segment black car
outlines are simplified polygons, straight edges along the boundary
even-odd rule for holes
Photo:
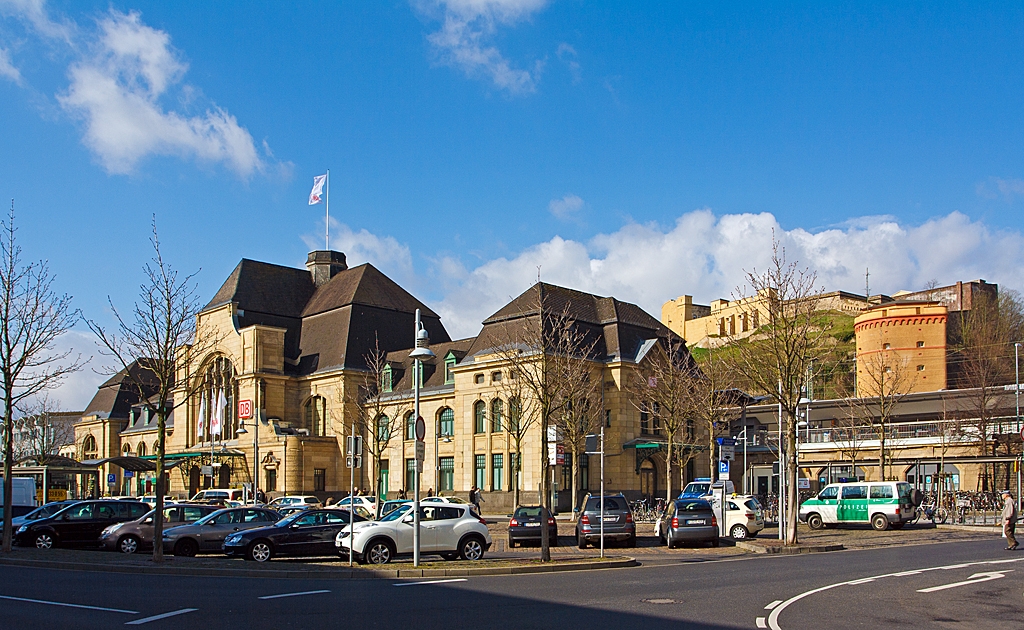
[[[520,506],[513,514],[508,526],[508,547],[512,548],[526,541],[541,541],[542,511],[546,518],[546,522],[549,529],[549,540],[552,545],[557,545],[558,533],[556,521],[543,506]]]
[[[673,500],[659,519],[655,529],[659,537],[670,548],[689,542],[710,542],[713,547],[718,547],[720,543],[718,522],[711,505],[707,500],[692,498]]]
[[[150,509],[147,504],[135,501],[103,500],[89,500],[79,502],[64,508],[51,516],[43,518],[24,524],[18,528],[16,535],[16,544],[46,549],[60,545],[74,546],[89,545],[96,546],[104,529],[113,524],[135,520],[145,515]]]
[[[15,530],[23,524],[51,516],[62,509],[79,502],[79,500],[63,500],[48,503],[37,508],[23,516],[12,518],[12,525]]]
[[[333,509],[315,509],[301,512],[282,519],[272,526],[244,531],[229,535],[224,541],[223,550],[228,556],[242,556],[246,559],[264,563],[275,556],[319,556],[336,555],[335,538],[339,531],[349,525],[350,514],[349,510]],[[354,518],[358,522],[367,520],[357,513]]]

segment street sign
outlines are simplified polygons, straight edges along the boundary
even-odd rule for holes
[[[732,438],[717,438],[720,450],[720,459],[731,461],[735,459],[735,440]]]
[[[134,477],[134,472],[130,470],[125,470],[124,473],[124,477],[127,479]]]
[[[416,440],[422,442],[425,437],[425,424],[424,420],[421,416],[417,418],[415,425],[415,432]]]
[[[244,419],[250,419],[253,417],[252,408],[252,401],[248,399],[243,400],[239,400],[238,405],[238,414],[239,418]]]
[[[805,490],[810,489],[810,479],[805,477],[799,477],[798,480],[798,489]]]
[[[346,436],[346,452],[348,456],[353,454],[361,455],[363,448],[363,436]]]
[[[107,475],[107,484],[110,485],[115,485],[116,483],[116,475],[112,473]]]
[[[354,460],[354,468],[362,468],[362,456],[355,456]],[[353,456],[349,455],[346,458],[346,468],[353,468]]]
[[[425,443],[419,439],[415,444],[415,458],[418,464],[422,464],[425,458]]]
[[[727,460],[719,460],[719,471],[720,475],[728,475],[730,471],[730,462]]]
[[[213,467],[209,465],[204,465],[200,467],[201,471],[201,476],[213,477]]]
[[[564,465],[565,461],[565,449],[564,445],[549,443],[548,446],[548,465],[554,466],[555,465]]]

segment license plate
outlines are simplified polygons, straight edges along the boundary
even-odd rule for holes
[[[604,517],[604,522],[616,522],[618,521],[618,517],[612,516],[608,517]]]
[[[524,523],[524,527],[538,527],[541,525],[538,523]]]
[[[706,521],[702,519],[689,519],[685,521],[685,524],[692,525],[702,525],[706,523]]]

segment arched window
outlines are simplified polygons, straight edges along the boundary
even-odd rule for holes
[[[486,404],[481,400],[479,400],[474,403],[474,433],[480,434],[485,432],[486,428]]]
[[[416,438],[415,431],[415,419],[412,411],[406,413],[404,422],[405,424],[405,440],[413,440]]]
[[[91,434],[86,436],[83,442],[83,460],[98,459],[98,452],[97,443],[95,437]]]
[[[388,416],[383,413],[376,418],[376,425],[378,442],[381,444],[388,442],[390,438],[390,420]]]
[[[125,445],[124,443],[122,450],[122,454],[125,456],[131,456],[132,454],[132,450],[131,445],[126,443]]]
[[[235,439],[238,422],[237,414],[238,386],[232,363],[227,357],[219,356],[209,362],[202,377],[203,381],[196,404],[198,417],[195,428],[197,442],[201,436],[214,437],[220,440]],[[212,425],[219,410],[224,423],[219,432],[214,432]]]
[[[509,407],[508,430],[513,433],[519,433],[522,413],[522,406],[521,401],[517,396],[509,399]]]
[[[441,436],[454,436],[454,412],[450,407],[445,407],[438,411],[438,417],[440,432]]]
[[[495,398],[491,403],[491,432],[499,432],[503,431],[503,401],[499,398]]]
[[[145,442],[140,442],[137,451],[137,455],[141,457],[147,455],[147,451]]]
[[[327,418],[326,399],[321,396],[313,396],[307,401],[304,409],[306,426],[314,436],[327,436]]]
[[[159,454],[159,441],[155,441],[152,445],[152,451],[154,455]]]

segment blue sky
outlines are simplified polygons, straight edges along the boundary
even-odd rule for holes
[[[1024,200],[1024,11],[1019,4],[893,3],[642,3],[524,0],[476,0],[315,3],[231,2],[210,3],[0,0],[0,199],[16,199],[20,242],[29,258],[44,258],[86,316],[104,321],[107,297],[127,308],[139,290],[151,215],[156,215],[167,258],[184,271],[199,270],[199,290],[208,298],[242,256],[299,267],[310,249],[323,247],[324,207],[305,204],[313,176],[331,168],[332,248],[347,252],[351,265],[371,261],[440,312],[454,336],[474,335],[478,322],[541,275],[546,280],[639,303],[657,316],[662,301],[688,292],[702,301],[731,295],[743,282],[743,272],[765,264],[773,228],[792,256],[817,269],[826,287],[862,292],[866,267],[875,292],[981,277],[1017,289],[1024,264],[1021,211]],[[65,406],[82,407],[101,378],[88,368],[58,394]],[[88,355],[96,352],[84,332],[65,341]]]

